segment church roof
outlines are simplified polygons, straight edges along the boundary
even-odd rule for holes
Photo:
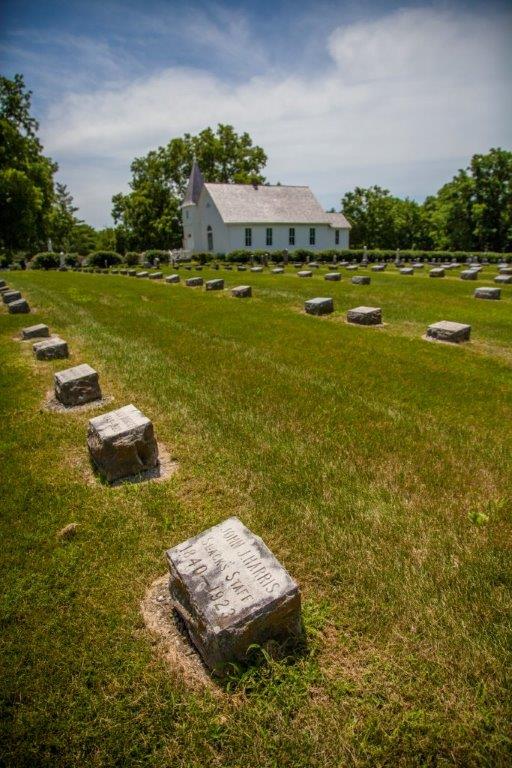
[[[204,184],[204,179],[196,160],[194,159],[187,187],[183,204],[197,203],[199,199],[200,193]]]
[[[327,224],[336,228],[349,228],[350,225],[342,213],[326,213],[309,188],[305,186],[288,186],[280,185],[274,186],[243,184],[205,183],[204,185],[214,202],[225,224],[241,223],[296,224]]]

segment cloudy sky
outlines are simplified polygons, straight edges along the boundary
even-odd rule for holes
[[[130,161],[179,135],[224,122],[250,134],[268,153],[267,178],[271,183],[308,184],[326,207],[338,206],[342,195],[356,185],[380,184],[398,195],[423,199],[467,164],[471,155],[498,145],[512,150],[512,11],[509,2],[415,3],[401,4],[383,0],[309,2],[280,0],[206,2],[94,0],[4,0],[0,14],[1,73],[10,76],[20,71],[34,94],[33,106],[46,152],[60,164],[59,178],[68,184],[83,218],[98,227],[111,225],[111,195],[128,189]]]

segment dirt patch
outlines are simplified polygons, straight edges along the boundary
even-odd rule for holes
[[[426,341],[435,343],[449,346],[453,348],[459,347],[463,347],[471,344],[471,341],[456,342],[439,339],[434,338],[424,334],[420,337]]]
[[[182,678],[188,687],[197,690],[207,688],[218,695],[222,696],[222,691],[212,678],[197,652],[189,640],[185,627],[172,610],[168,586],[169,575],[163,575],[155,580],[148,589],[141,603],[141,611],[146,627],[154,638],[157,651],[174,672]]]
[[[43,404],[42,409],[46,411],[58,413],[79,413],[88,411],[105,406],[113,402],[114,400],[113,396],[105,396],[101,398],[81,405],[73,406],[66,406],[56,399],[53,390],[48,390]]]

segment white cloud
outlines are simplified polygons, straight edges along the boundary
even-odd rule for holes
[[[221,78],[205,71],[176,67],[115,87],[102,88],[90,93],[70,93],[51,108],[42,126],[46,148],[61,163],[62,175],[68,179],[79,162],[88,157],[90,172],[81,183],[79,175],[73,179],[73,190],[83,215],[98,225],[107,222],[111,195],[119,190],[120,168],[125,168],[125,181],[129,180],[129,161],[176,136],[222,122],[232,123],[237,130],[247,130],[269,155],[268,178],[286,183],[308,183],[327,205],[338,201],[343,192],[357,183],[386,183],[395,193],[419,195],[432,191],[432,167],[439,168],[439,184],[456,171],[462,159],[496,145],[510,145],[512,122],[510,103],[510,17],[424,9],[403,9],[377,20],[338,27],[325,39],[331,58],[327,71],[307,75],[271,71],[241,82],[238,78]],[[237,17],[226,33],[230,42],[239,33],[241,58],[247,55],[248,31],[244,21]],[[209,23],[202,23],[197,32],[222,47],[224,38]],[[90,186],[95,166],[99,172],[93,194]],[[230,56],[236,59],[236,46],[231,42]]]

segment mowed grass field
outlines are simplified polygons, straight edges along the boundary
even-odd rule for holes
[[[512,761],[511,611],[512,605],[512,286],[502,286],[502,301],[475,300],[472,293],[477,285],[491,285],[496,269],[487,269],[476,282],[461,281],[457,274],[436,281],[421,273],[402,277],[391,267],[366,286],[353,286],[345,269],[340,284],[323,281],[324,268],[311,279],[299,279],[291,269],[281,276],[202,270],[203,278],[224,277],[227,286],[253,284],[253,299],[241,300],[219,293],[113,275],[26,272],[1,275],[34,306],[30,316],[10,316],[0,309],[1,383],[2,738],[0,763],[7,766],[108,766],[252,768],[374,766],[504,766]],[[141,616],[140,603],[151,582],[166,571],[164,550],[234,514],[263,539],[301,586],[309,650],[291,659],[277,658],[234,674],[228,685],[205,688],[193,685],[163,659]],[[92,476],[86,448],[86,421],[101,411],[54,413],[43,409],[54,371],[83,362],[99,370],[103,392],[115,399],[103,411],[133,403],[153,420],[157,436],[180,466],[168,481],[108,488]],[[29,344],[14,340],[21,327],[43,321],[70,343],[70,361],[35,362]],[[445,319],[472,324],[472,342],[460,346],[430,343],[421,338],[429,323]],[[344,323],[346,309],[360,305],[382,306],[385,327],[355,328]],[[304,298],[333,295],[337,313],[323,319],[304,315]],[[72,521],[79,525],[75,538],[59,541],[58,531]]]

